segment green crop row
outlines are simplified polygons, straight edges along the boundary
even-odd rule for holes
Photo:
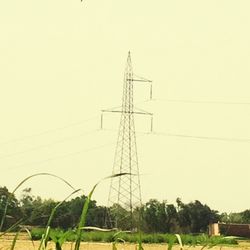
[[[120,232],[119,235],[115,236],[116,232],[97,232],[93,231],[87,232],[87,231],[81,236],[81,240],[87,242],[112,242],[118,238],[123,240],[129,243],[134,243],[138,242],[139,238],[139,233],[126,233]],[[212,245],[229,245],[233,244],[236,245],[237,243],[236,239],[232,238],[226,238],[222,236],[216,236],[210,237],[204,234],[199,235],[180,235],[183,244],[186,245],[207,245],[205,244]],[[177,238],[172,234],[159,234],[161,233],[149,234],[141,233],[141,239],[142,243],[169,243],[173,241],[173,243],[178,243]],[[67,232],[68,232],[66,240],[69,241],[75,241],[75,235],[74,231],[64,231],[59,229],[54,229],[50,231],[50,235],[57,236],[55,237],[60,238]],[[35,228],[31,230],[31,235],[33,240],[40,240],[45,230],[41,228]]]

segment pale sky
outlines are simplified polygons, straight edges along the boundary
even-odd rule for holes
[[[154,131],[161,134],[146,135],[138,133],[138,150],[143,202],[152,198],[165,199],[172,203],[178,197],[187,202],[197,199],[222,212],[241,211],[250,207],[248,192],[250,188],[250,53],[250,0],[156,0],[84,0],[81,4],[79,0],[45,0],[41,1],[27,0],[14,0],[0,2],[0,112],[1,118],[0,149],[0,186],[6,185],[11,191],[25,176],[40,172],[49,172],[65,178],[77,188],[83,188],[87,193],[100,178],[110,175],[112,171],[117,133],[120,115],[107,115],[104,119],[104,128],[113,130],[99,131],[100,123],[100,110],[121,105],[121,100],[124,69],[128,50],[131,51],[134,73],[153,80],[153,93],[155,100],[148,102],[148,86],[135,85],[135,100],[136,106],[154,113]],[[66,197],[70,190],[58,181],[48,177],[41,177],[29,182],[24,187],[32,187],[34,195],[59,199]],[[108,181],[101,184],[94,196],[99,204],[107,205],[109,185]],[[146,118],[138,118],[135,125],[139,131],[147,132],[150,126]],[[168,133],[194,136],[227,138],[223,140],[167,136]]]

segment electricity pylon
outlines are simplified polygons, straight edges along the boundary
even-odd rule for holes
[[[131,56],[129,51],[124,75],[123,94],[121,110],[117,110],[113,109],[109,110],[102,110],[101,127],[103,126],[103,112],[116,112],[121,113],[117,144],[115,154],[112,174],[127,173],[127,175],[123,175],[117,178],[113,178],[111,182],[108,200],[108,206],[111,207],[111,214],[108,218],[115,218],[111,223],[111,226],[120,227],[123,220],[129,225],[129,229],[133,229],[133,210],[137,207],[141,207],[141,195],[140,176],[138,164],[135,124],[134,119],[134,114],[147,115],[151,116],[151,132],[152,130],[152,120],[153,114],[141,110],[139,111],[135,111],[134,106],[133,91],[134,83],[135,81],[151,83],[152,81],[142,78],[134,78],[131,60]],[[127,216],[118,219],[117,209],[123,209],[127,212]],[[152,84],[150,84],[150,97],[152,100]]]

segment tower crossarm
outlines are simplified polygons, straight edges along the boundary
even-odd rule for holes
[[[154,113],[136,111],[127,111],[113,110],[102,110],[102,112],[106,112],[117,113],[124,113],[133,114],[144,115],[148,115],[152,116],[153,114]]]

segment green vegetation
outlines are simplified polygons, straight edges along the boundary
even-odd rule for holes
[[[222,222],[229,223],[237,223],[246,224],[250,224],[250,209],[247,209],[247,210],[237,213],[232,213],[226,214],[228,213],[222,213],[220,217],[220,221]]]
[[[133,216],[134,219],[133,224],[137,232],[125,232],[131,224],[123,220],[118,226],[122,231],[104,230],[105,224],[105,216],[112,211],[112,208],[97,206],[96,201],[91,200],[92,195],[100,182],[108,178],[114,178],[128,173],[119,174],[107,177],[96,184],[87,196],[83,195],[69,200],[73,194],[80,192],[80,189],[76,189],[66,181],[57,176],[46,173],[41,173],[30,176],[25,179],[10,193],[6,187],[0,188],[0,228],[1,229],[0,237],[10,231],[16,232],[15,236],[11,245],[10,249],[14,249],[20,232],[23,230],[27,231],[30,236],[31,240],[40,240],[40,245],[38,250],[45,250],[49,241],[54,241],[57,250],[61,250],[65,241],[69,241],[73,242],[74,250],[79,250],[82,241],[93,242],[112,242],[112,249],[117,249],[116,243],[123,242],[136,243],[139,250],[143,250],[142,243],[167,243],[170,250],[174,244],[179,244],[181,249],[183,245],[209,247],[217,245],[238,244],[234,238],[220,237],[208,237],[206,234],[209,222],[217,222],[220,218],[230,218],[224,214],[219,215],[217,211],[211,210],[208,206],[203,204],[198,200],[185,204],[178,198],[176,201],[177,205],[167,203],[166,201],[160,202],[154,199],[150,200],[144,205],[135,209]],[[43,200],[39,197],[34,197],[31,193],[31,189],[24,189],[23,194],[20,200],[15,197],[15,193],[24,183],[30,179],[42,175],[48,175],[59,179],[72,188],[73,191],[61,202],[57,202],[53,200]],[[126,216],[128,212],[116,204],[116,210],[121,218]],[[248,210],[240,214],[242,219],[248,219]],[[27,227],[33,227],[30,233]],[[88,231],[94,229],[99,231]],[[194,232],[196,235],[189,234]],[[175,233],[182,233],[181,235]]]
[[[3,224],[3,230],[7,230],[12,225],[22,219],[22,224],[39,227],[45,227],[49,225],[53,228],[60,228],[65,230],[74,228],[78,225],[84,204],[88,200],[88,212],[86,216],[85,226],[92,226],[101,228],[110,227],[106,222],[106,217],[111,208],[103,206],[98,206],[95,200],[89,200],[85,194],[70,200],[68,196],[63,202],[58,202],[51,199],[43,200],[39,197],[33,196],[30,188],[25,188],[19,201],[14,194],[9,192],[7,188],[4,187],[0,189],[0,218],[3,216],[7,197],[9,197],[8,211]],[[134,214],[135,219],[134,224],[136,229],[140,224],[140,230],[147,233],[206,233],[210,222],[216,222],[221,219],[219,213],[211,209],[206,205],[197,200],[196,201],[185,204],[179,199],[177,199],[177,205],[170,204],[166,201],[161,202],[155,199],[151,199],[139,208],[135,209]],[[130,226],[129,220],[125,221],[122,219],[125,218],[128,212],[116,204],[116,211],[118,211],[118,227],[122,230],[128,230]],[[53,210],[53,219],[49,219],[51,214]],[[80,191],[73,189],[73,193]]]
[[[82,241],[89,242],[114,242],[117,238],[129,243],[135,243],[139,241],[139,233],[131,233],[121,232],[115,236],[116,232],[99,232],[92,231],[88,232],[84,232],[81,237]],[[202,245],[207,244],[211,245],[232,244],[236,245],[237,241],[233,238],[226,238],[222,236],[218,236],[210,237],[204,234],[196,235],[190,235],[186,234],[184,235],[180,235],[183,245]],[[178,244],[178,239],[172,234],[164,234],[156,233],[152,234],[142,233],[141,236],[142,243],[173,243]],[[50,233],[50,237],[54,242],[53,238],[57,237],[59,239],[67,233],[66,240],[69,241],[75,241],[75,231],[65,231],[58,229],[53,229]],[[31,230],[32,240],[40,240],[44,232],[44,228],[37,228]]]

